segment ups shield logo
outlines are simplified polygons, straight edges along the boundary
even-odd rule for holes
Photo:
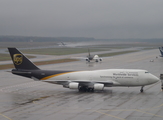
[[[22,63],[23,59],[23,58],[22,54],[14,54],[13,56],[13,60],[16,65],[20,65]]]

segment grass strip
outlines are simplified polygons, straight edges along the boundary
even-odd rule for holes
[[[84,53],[88,53],[88,48],[46,48],[44,49],[36,49],[22,50],[23,53],[34,54],[49,55],[64,55],[75,54]],[[101,49],[90,49],[90,52],[105,51],[107,50]]]
[[[12,60],[11,59],[11,58],[9,54],[1,54],[0,52],[0,61]],[[28,58],[35,58],[35,56],[33,56],[27,55]]]
[[[45,61],[35,62],[33,63],[36,65],[41,65],[54,64],[63,63],[68,62],[79,61],[76,59],[60,59],[58,60]],[[0,65],[0,70],[7,69],[14,68],[14,65],[12,64],[7,64],[5,65]]]
[[[61,59],[57,60],[46,61],[34,62],[36,66],[37,65],[41,65],[54,64],[63,63],[68,62],[79,61],[76,59]]]
[[[12,58],[8,55],[10,54],[1,54],[0,52],[0,61],[10,60]]]
[[[7,64],[5,65],[0,65],[0,70],[12,68],[14,68],[14,65],[12,64]]]

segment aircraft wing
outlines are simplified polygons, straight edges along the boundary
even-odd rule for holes
[[[84,60],[89,58],[87,57],[72,57],[70,58],[77,59],[82,59],[80,60],[84,59]]]
[[[79,83],[81,87],[82,86],[92,86],[97,83],[104,84],[104,86],[108,87],[113,85],[115,83],[112,81],[97,81],[83,80],[44,80],[44,82],[46,82],[54,84],[67,85],[72,82]]]

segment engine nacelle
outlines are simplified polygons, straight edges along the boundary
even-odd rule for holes
[[[88,58],[84,59],[88,62],[90,62],[90,60]]]
[[[70,84],[68,85],[70,89],[78,89],[79,85],[79,83],[71,82],[72,83],[68,83]]]
[[[104,88],[104,84],[94,84],[94,90],[103,90]]]
[[[94,55],[94,59],[99,59],[99,56],[98,55]]]

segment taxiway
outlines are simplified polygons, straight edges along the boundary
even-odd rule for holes
[[[53,120],[51,119],[60,120],[81,120],[85,119],[94,120],[153,120],[163,120],[163,100],[163,93],[161,90],[161,82],[148,86],[144,86],[144,93],[140,93],[140,87],[115,87],[105,88],[104,91],[100,91],[92,93],[87,92],[85,93],[78,92],[77,90],[71,90],[58,85],[50,84],[29,79],[13,75],[5,70],[1,70],[0,73],[1,78],[0,81],[0,120]],[[105,58],[102,62],[96,63],[93,62],[89,63],[82,61],[49,65],[38,66],[42,69],[73,70],[84,70],[107,69],[118,68],[145,69],[158,77],[159,77],[160,73],[163,73],[163,58],[155,57],[159,55],[159,51],[156,49],[148,50],[115,56],[111,58]],[[150,62],[151,59],[154,62]]]

